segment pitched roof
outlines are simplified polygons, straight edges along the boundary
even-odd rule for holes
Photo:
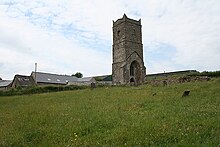
[[[35,81],[34,81],[33,77],[29,76],[19,75],[15,75],[15,76],[13,81],[13,83],[16,78],[20,86],[26,86],[35,85]]]
[[[160,76],[167,75],[178,74],[182,74],[195,73],[199,71],[193,70],[184,70],[182,71],[175,71],[171,72],[159,73],[151,74],[147,74],[146,77],[153,76]]]
[[[37,83],[44,83],[59,84],[67,84],[67,82],[76,82],[78,78],[74,76],[65,75],[61,75],[48,73],[36,72],[36,79]],[[33,73],[31,74],[34,78],[35,75],[35,72],[31,72]]]
[[[93,78],[97,79],[102,80],[107,77],[111,75],[102,75],[100,76],[96,76]]]
[[[110,75],[106,76],[106,77],[101,80],[103,81],[112,81],[112,75]]]
[[[5,87],[9,86],[12,82],[11,80],[0,80],[0,87]]]
[[[93,77],[98,81],[112,81],[112,75],[101,75],[103,76],[99,76]]]
[[[94,79],[95,80],[93,77],[84,77],[82,78],[78,78],[78,82],[89,82]]]

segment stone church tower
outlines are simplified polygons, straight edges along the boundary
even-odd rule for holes
[[[128,18],[124,13],[123,18],[119,19],[115,22],[113,20],[113,57],[112,72],[112,76],[113,84],[132,84],[139,85],[144,83],[144,81],[146,73],[146,69],[144,65],[143,58],[143,50],[141,24],[141,20],[138,21]]]

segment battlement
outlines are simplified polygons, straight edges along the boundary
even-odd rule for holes
[[[141,19],[137,20],[139,21],[132,19],[128,18],[125,13],[122,18],[117,20],[118,21],[113,21],[113,27],[114,27],[124,22],[127,22],[132,23],[137,25],[141,25]]]

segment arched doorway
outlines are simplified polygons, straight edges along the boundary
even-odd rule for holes
[[[141,71],[139,63],[135,60],[135,61],[132,62],[130,66],[130,83],[134,83],[135,85],[140,83]]]
[[[131,78],[130,79],[130,85],[133,86],[135,85],[135,81],[133,77]]]

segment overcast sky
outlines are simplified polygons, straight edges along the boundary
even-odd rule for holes
[[[38,71],[61,74],[71,74],[78,71],[88,76],[111,74],[112,54],[112,21],[122,17],[125,12],[129,18],[142,20],[142,31],[144,51],[144,59],[146,68],[148,73],[166,72],[171,71],[193,69],[201,71],[210,70],[220,70],[220,0],[30,0],[0,0],[0,76],[4,79],[12,79],[15,74],[20,74],[29,75],[34,69],[34,63],[38,62]]]

